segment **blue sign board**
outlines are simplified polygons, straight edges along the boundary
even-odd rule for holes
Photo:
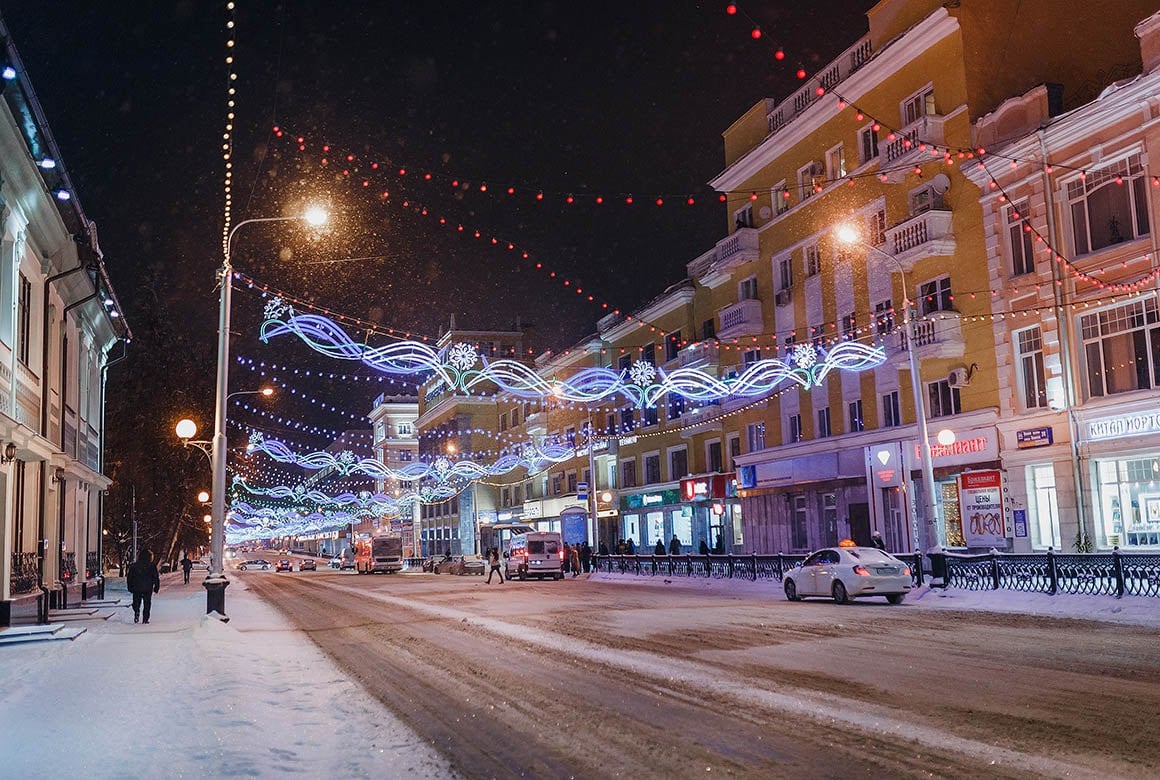
[[[1026,538],[1028,535],[1028,528],[1027,523],[1026,510],[1022,509],[1012,511],[1014,528],[1014,534],[1016,538]]]
[[[1053,445],[1053,429],[1049,426],[1036,428],[1020,430],[1016,431],[1017,441],[1017,447],[1020,449]]]

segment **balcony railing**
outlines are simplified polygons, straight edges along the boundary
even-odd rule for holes
[[[719,269],[722,265],[734,266],[757,259],[759,254],[759,248],[758,235],[756,229],[747,227],[739,228],[732,234],[717,243],[715,253],[716,257],[715,264]]]
[[[745,299],[719,311],[719,317],[720,327],[718,331],[718,339],[727,339],[749,335],[756,335],[764,332],[761,300],[756,299]]]
[[[943,210],[931,210],[911,217],[886,231],[887,245],[889,252],[896,257],[905,270],[910,270],[917,259],[924,257],[953,255],[955,248],[955,239],[952,230],[952,212]]]
[[[806,110],[815,102],[822,98],[817,93],[819,84],[828,92],[861,67],[869,60],[872,54],[871,40],[867,35],[842,53],[821,71],[817,81],[811,80],[790,96],[780,102],[767,115],[767,128],[770,135],[775,134]]]
[[[965,351],[960,314],[954,311],[937,311],[911,323],[914,330],[914,345],[916,354],[920,359],[933,358],[951,358],[962,357]],[[907,335],[905,327],[898,330],[900,351],[905,352],[907,345]]]
[[[76,554],[73,552],[66,552],[61,554],[60,563],[60,577],[62,580],[75,581],[77,577]]]
[[[681,350],[678,356],[678,367],[714,365],[719,364],[719,349],[716,342],[704,341],[689,346]]]
[[[33,552],[12,553],[11,593],[16,594],[28,593],[35,589],[38,577],[37,553]]]
[[[941,146],[945,145],[945,135],[944,131],[945,117],[938,115],[928,115],[920,118],[894,133],[894,139],[880,145],[880,153],[882,166],[904,166],[923,157],[930,157],[930,144]]]

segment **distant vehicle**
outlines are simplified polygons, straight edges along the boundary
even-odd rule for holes
[[[857,546],[851,543],[815,551],[801,563],[787,571],[783,579],[787,600],[798,601],[807,596],[830,597],[837,603],[847,603],[850,599],[871,596],[884,596],[891,605],[901,604],[905,595],[913,586],[910,568],[906,563],[877,548]]]
[[[343,560],[341,556],[335,556],[328,561],[328,568],[341,569]]]
[[[341,560],[340,569],[355,569],[355,552],[353,548],[347,546],[340,555]]]
[[[269,569],[271,564],[268,561],[260,559],[244,560],[238,565],[238,569],[244,571],[251,569],[258,569],[265,571]]]
[[[311,557],[306,559],[302,559],[299,564],[299,571],[316,571],[316,563]]]
[[[392,573],[400,571],[403,567],[402,544],[402,537],[382,535],[357,540],[355,547],[355,571],[360,574],[381,573]]]
[[[432,564],[433,571],[437,574],[476,575],[483,575],[485,571],[485,566],[483,561],[477,558],[462,556],[451,556],[440,559]]]
[[[287,559],[280,559],[277,563],[275,567],[275,572],[281,572],[283,571],[292,572],[293,570],[292,562]]]
[[[209,565],[208,560],[200,559],[193,561],[192,568],[196,570],[204,570],[208,571]]]
[[[536,531],[513,535],[507,545],[505,570],[509,577],[514,576],[521,580],[531,577],[559,579],[563,579],[563,541],[560,533]]]

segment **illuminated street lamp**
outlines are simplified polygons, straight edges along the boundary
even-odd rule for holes
[[[923,514],[927,529],[929,546],[940,545],[943,534],[940,529],[936,505],[933,465],[928,429],[927,413],[918,361],[914,346],[915,337],[912,304],[908,294],[908,284],[905,270],[898,258],[863,240],[857,229],[849,225],[840,225],[835,232],[837,239],[847,246],[860,245],[894,262],[902,278],[904,326],[912,389],[917,421],[924,497]],[[953,432],[947,431],[951,435],[953,444]],[[915,543],[919,544],[916,533]]]
[[[233,269],[232,264],[232,242],[236,233],[242,226],[253,223],[303,220],[314,227],[327,223],[328,215],[324,209],[314,205],[301,214],[278,217],[252,218],[240,222],[233,227],[227,236],[222,265],[218,274],[220,290],[218,349],[215,406],[215,425],[211,451],[211,459],[213,468],[211,550],[210,570],[204,584],[207,591],[207,613],[214,612],[225,616],[225,590],[229,583],[224,574],[224,543],[226,472],[226,441],[229,359],[229,339]]]

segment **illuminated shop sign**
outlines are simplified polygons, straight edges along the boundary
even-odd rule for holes
[[[677,504],[681,503],[681,495],[679,491],[670,489],[651,493],[633,494],[621,497],[621,509],[626,510]]]
[[[1118,415],[1089,421],[1087,427],[1087,439],[1092,440],[1110,439],[1136,435],[1160,432],[1160,411]]]
[[[735,496],[737,488],[737,481],[733,473],[727,474],[718,474],[695,478],[681,479],[681,495],[684,501],[698,501]]]

